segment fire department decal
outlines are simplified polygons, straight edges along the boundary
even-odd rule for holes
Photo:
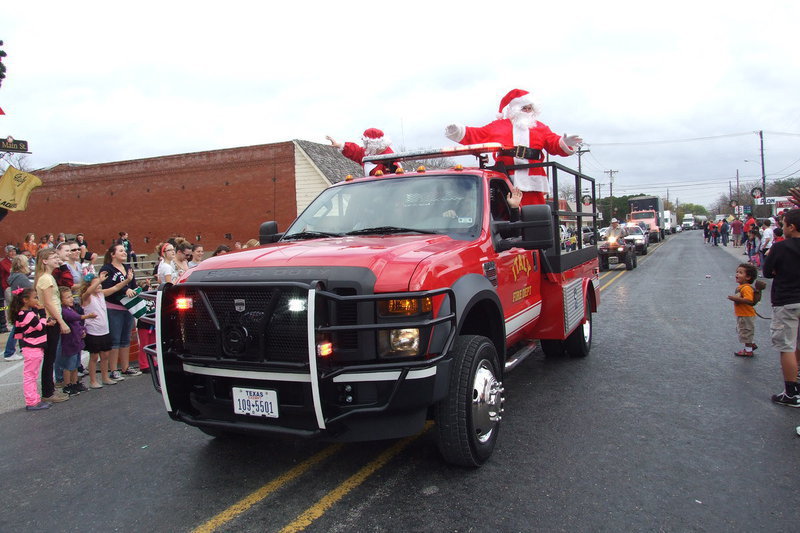
[[[512,302],[516,302],[531,295],[532,291],[532,286],[529,285],[521,289],[514,291],[512,295]]]
[[[519,254],[514,260],[512,266],[512,271],[515,281],[517,281],[520,275],[524,274],[527,276],[532,269],[531,262],[529,255],[525,254]]]
[[[245,299],[234,299],[234,309],[238,312],[244,312],[246,308],[246,304]]]

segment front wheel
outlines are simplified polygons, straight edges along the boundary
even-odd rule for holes
[[[634,259],[636,254],[629,251],[626,255],[624,265],[625,263],[626,270],[632,270],[635,266]]]
[[[450,389],[448,395],[436,405],[435,413],[439,451],[448,463],[472,467],[479,466],[489,458],[497,440],[503,408],[503,392],[501,367],[495,347],[488,338],[482,336],[467,335],[456,338],[453,348],[453,366],[450,378]]]

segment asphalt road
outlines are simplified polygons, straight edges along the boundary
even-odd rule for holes
[[[758,356],[747,360],[733,357],[737,344],[732,306],[725,296],[734,290],[733,274],[740,257],[726,249],[704,246],[699,231],[675,235],[640,260],[637,270],[604,272],[600,311],[595,317],[593,353],[583,360],[551,360],[537,353],[505,377],[506,409],[496,453],[481,469],[448,467],[440,460],[430,431],[406,440],[341,445],[286,439],[213,439],[192,428],[169,420],[148,376],[134,377],[118,385],[83,394],[48,411],[32,413],[21,410],[20,376],[0,376],[0,393],[16,395],[16,403],[0,415],[0,493],[3,497],[0,531],[275,531],[753,531],[794,531],[800,518],[797,484],[800,410],[773,405],[768,397],[782,387],[777,354],[770,348],[767,320],[757,322]],[[758,308],[766,317],[770,312],[767,296]]]

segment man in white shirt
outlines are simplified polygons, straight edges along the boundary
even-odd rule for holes
[[[774,240],[774,234],[773,229],[771,223],[771,219],[767,218],[763,223],[762,228],[762,237],[760,253],[761,255],[761,263],[763,266],[765,257],[772,245]]]

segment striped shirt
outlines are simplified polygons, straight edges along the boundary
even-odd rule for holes
[[[21,347],[45,348],[47,340],[43,310],[37,310],[29,309],[27,310],[21,310],[18,314],[15,323],[15,338],[21,341]]]

